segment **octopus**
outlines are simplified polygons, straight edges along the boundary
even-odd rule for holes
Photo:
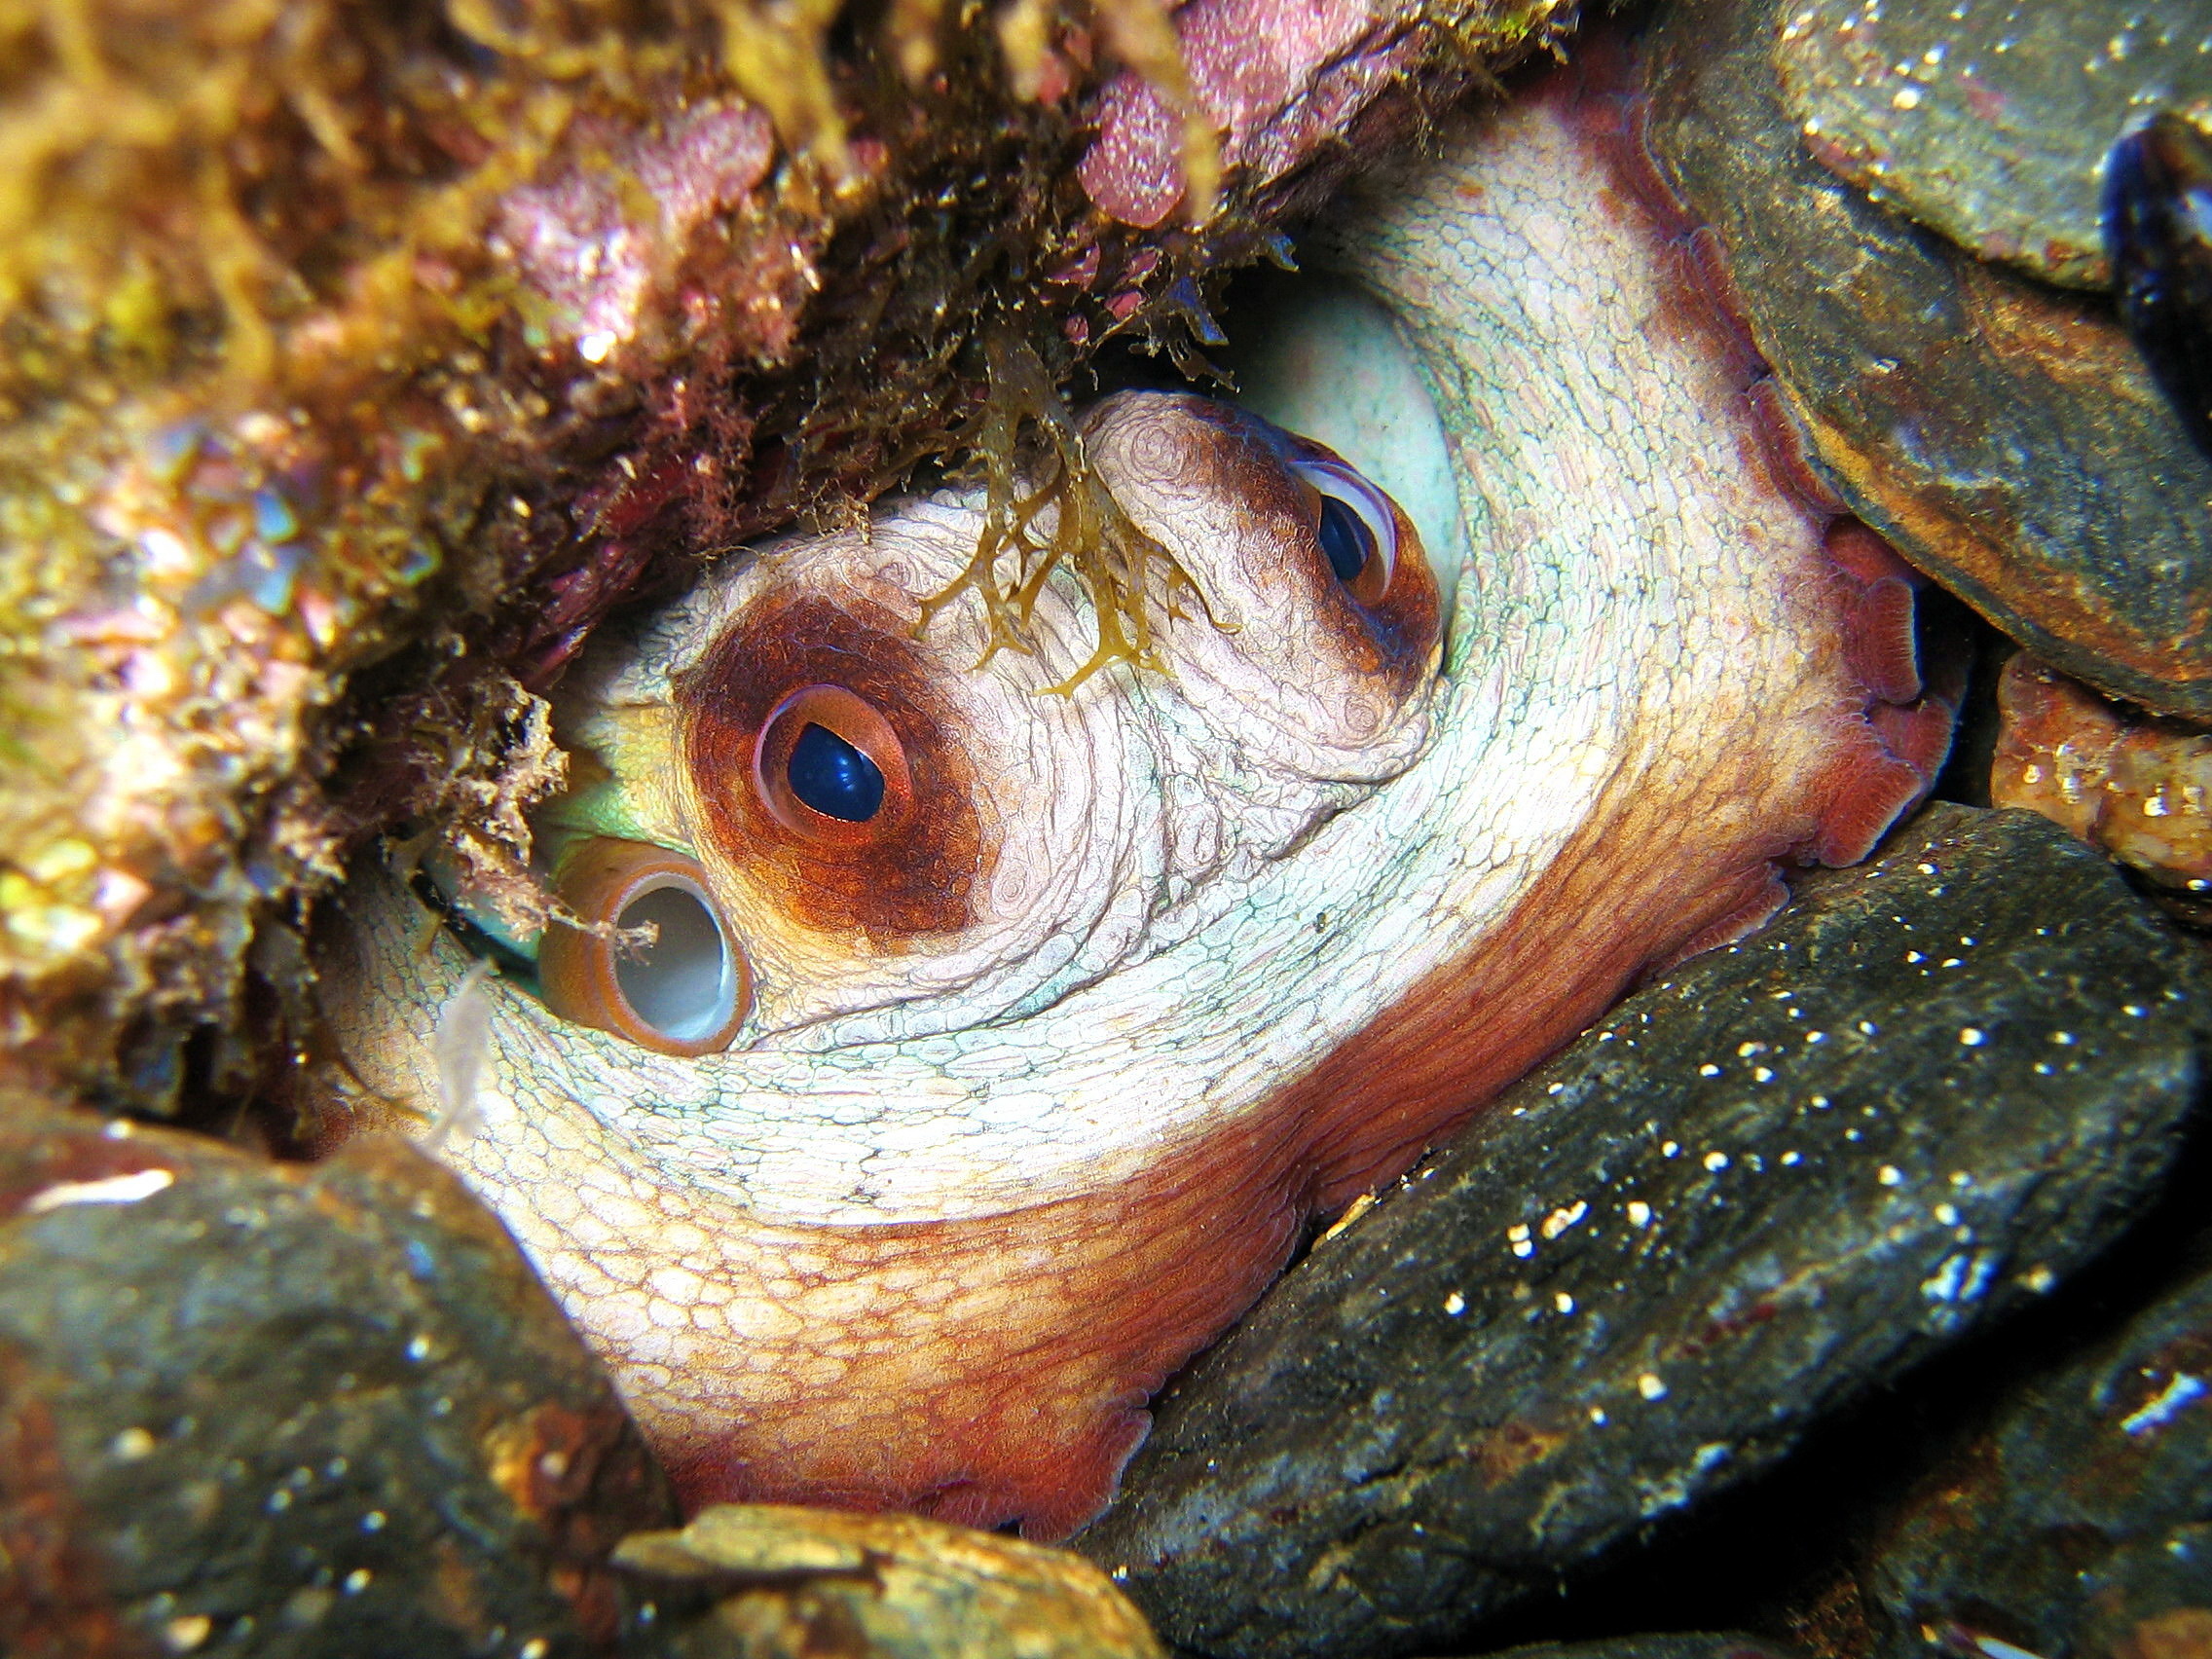
[[[1953,697],[1915,646],[1915,576],[1810,474],[1708,267],[1708,242],[1646,164],[1636,105],[1592,53],[1449,131],[1439,153],[1337,210],[1302,249],[1310,270],[1252,331],[1240,404],[1168,388],[1120,391],[1081,413],[1084,452],[1123,511],[1189,575],[1193,596],[1158,621],[1157,671],[1120,664],[1069,685],[1093,649],[1084,594],[1062,574],[1035,588],[1028,650],[997,649],[978,596],[955,590],[985,524],[981,492],[952,487],[881,505],[864,525],[777,540],[721,561],[684,597],[599,636],[558,694],[574,785],[537,823],[561,915],[537,937],[495,940],[458,897],[387,876],[354,883],[320,965],[344,1061],[324,1078],[323,1138],[437,1119],[443,1154],[498,1212],[605,1361],[690,1503],[741,1497],[907,1509],[1057,1538],[1097,1514],[1146,1429],[1147,1397],[1256,1300],[1316,1224],[1377,1189],[1654,968],[1743,936],[1786,902],[1781,865],[1854,863],[1929,789],[1949,746]],[[482,1023],[469,1112],[452,1120],[455,1010]]]

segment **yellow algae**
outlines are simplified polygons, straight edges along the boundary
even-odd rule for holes
[[[988,638],[982,661],[1002,649],[1028,650],[1030,615],[1050,576],[1064,565],[1091,598],[1097,635],[1094,652],[1072,676],[1048,689],[1065,695],[1115,662],[1161,671],[1153,640],[1153,610],[1183,616],[1186,598],[1203,608],[1203,597],[1179,561],[1124,513],[1088,461],[1081,434],[1036,352],[1018,337],[1000,329],[986,336],[987,388],[983,407],[964,436],[986,490],[985,523],[976,553],[958,579],[922,605],[922,628],[962,593],[975,592],[984,608]],[[1038,530],[1048,508],[1053,516],[1049,535]],[[1042,440],[1025,455],[1023,438],[1032,432]]]

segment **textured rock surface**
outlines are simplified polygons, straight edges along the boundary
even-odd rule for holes
[[[2040,278],[2077,287],[2104,288],[2111,278],[2101,229],[2102,168],[2111,144],[2152,109],[2171,108],[2199,119],[2212,114],[2212,55],[2205,47],[2209,19],[2194,0],[2127,4],[2090,0],[2059,5],[2024,0],[1959,6],[1952,0],[1891,0],[1871,9],[1860,0],[1794,0],[1774,48],[1787,105],[1813,154],[1843,176],[1982,257],[2006,261]]]
[[[1859,1604],[1872,1639],[1863,1651],[1890,1659],[1920,1659],[1936,1648],[1971,1654],[1988,1638],[2039,1654],[2101,1654],[2122,1659],[2174,1659],[2205,1653],[2212,1642],[2212,1235],[2206,1235],[2160,1295],[2090,1351],[2020,1382],[1883,1529],[1881,1540],[1858,1572]]]
[[[2053,665],[2113,692],[2172,714],[2212,719],[2212,470],[2108,311],[1991,268],[1879,207],[1809,158],[1780,95],[1769,44],[1783,9],[1769,0],[1684,0],[1664,15],[1652,38],[1652,144],[1680,191],[1722,242],[1738,302],[1795,416],[1849,504],[1911,559]]]
[[[1161,1659],[1162,1650],[1142,1617],[1091,1563],[1067,1552],[906,1515],[857,1515],[798,1507],[724,1505],[706,1509],[680,1530],[637,1534],[624,1541],[614,1561],[645,1589],[703,1592],[718,1599],[710,1611],[661,1625],[671,1659],[812,1659],[830,1647],[842,1659]]]
[[[397,1142],[365,1142],[313,1170],[280,1169],[198,1138],[146,1129],[117,1137],[92,1119],[41,1112],[17,1097],[0,1114],[0,1647],[18,1655],[214,1651],[232,1654],[577,1655],[612,1641],[621,1615],[619,1587],[603,1563],[619,1536],[675,1519],[667,1490],[612,1391],[494,1219],[446,1173]]]
[[[1403,1654],[1444,1644],[1635,1531],[1771,1463],[1825,1416],[2049,1286],[2099,1248],[2157,1185],[2198,1084],[2204,1032],[2198,960],[2095,854],[2033,816],[1936,807],[1873,866],[1809,881],[1800,902],[1763,935],[1677,969],[1507,1094],[1444,1155],[1309,1258],[1166,1396],[1119,1504],[1078,1546],[1113,1568],[1171,1641],[1208,1653]]]
[[[1990,781],[1994,804],[2038,811],[2149,875],[2183,904],[2201,906],[2212,892],[2212,732],[2185,722],[2144,717],[2054,672],[2025,652],[2008,661],[1997,683],[2001,722]]]

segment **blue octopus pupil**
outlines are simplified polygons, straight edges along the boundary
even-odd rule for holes
[[[1374,553],[1374,539],[1371,532],[1355,510],[1337,498],[1324,495],[1322,498],[1319,534],[1321,547],[1332,571],[1339,580],[1347,583],[1357,578]]]
[[[881,769],[859,749],[819,723],[806,724],[791,753],[787,771],[792,793],[804,805],[825,816],[859,824],[872,819],[881,807],[886,788]]]

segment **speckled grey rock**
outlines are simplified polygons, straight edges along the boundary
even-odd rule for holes
[[[1779,0],[1675,0],[1650,35],[1650,143],[1664,174],[1719,240],[1734,299],[1797,423],[1845,501],[1910,559],[2044,659],[2113,694],[2195,720],[2212,716],[2212,467],[2106,305],[2016,276],[1879,207],[1806,154],[1799,123],[1783,104],[1773,55],[1778,25],[1794,13]]]
[[[1791,0],[1774,48],[1786,102],[1814,155],[1854,183],[1983,257],[2006,261],[2044,280],[2099,289],[2111,281],[2100,223],[2103,166],[2111,145],[2151,112],[2167,107],[2200,120],[2212,112],[2212,18],[2199,0],[1986,0],[1963,6],[1956,0]]]
[[[606,1650],[621,1627],[623,1592],[604,1561],[622,1534],[674,1520],[673,1498],[609,1383],[495,1219],[451,1175],[401,1142],[367,1139],[315,1167],[278,1166],[198,1136],[142,1127],[120,1137],[87,1115],[55,1112],[0,1095],[0,1653],[67,1656],[207,1653],[285,1659],[504,1655],[561,1659]]]
[[[1505,1095],[1447,1151],[1311,1255],[1166,1397],[1118,1504],[1078,1545],[1114,1570],[1172,1642],[1207,1654],[1393,1655],[1466,1643],[1484,1620],[1634,1533],[1775,1462],[1815,1424],[1959,1337],[2040,1296],[2105,1245],[2159,1182],[2199,1082],[2206,1019],[2199,954],[2135,898],[2100,857],[2035,816],[1940,806],[1924,815],[1874,866],[1809,879],[1798,903],[1757,938],[1684,965]]]
[[[1988,1638],[2039,1655],[2113,1655],[2120,1659],[2183,1659],[2212,1651],[2212,1235],[2200,1237],[2178,1280],[2093,1349],[2019,1382],[1882,1528],[1880,1545],[1857,1576],[1861,1607],[1882,1659],[1929,1659],[1936,1653],[1986,1654]]]

